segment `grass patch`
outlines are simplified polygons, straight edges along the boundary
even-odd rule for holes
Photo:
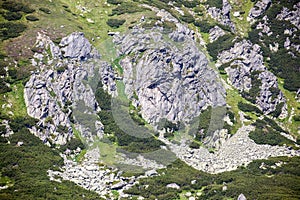
[[[80,163],[81,162],[82,162],[87,151],[87,149],[83,149],[75,158],[75,161]]]
[[[247,21],[247,17],[249,14],[250,9],[253,7],[254,3],[250,0],[245,0],[243,1],[234,1],[231,3],[232,9],[230,13],[231,16],[230,17],[232,21],[235,25],[237,33],[241,36],[243,37],[247,37],[248,36],[248,32],[251,30],[251,26],[249,22]],[[240,14],[240,16],[238,17],[234,17],[233,14],[235,12],[239,12]]]
[[[117,161],[116,158],[117,150],[116,152],[117,146],[117,145],[112,143],[108,143],[103,141],[99,141],[94,144],[94,145],[98,147],[100,152],[100,160],[104,163],[109,166],[115,165]]]
[[[123,74],[123,69],[121,65],[120,66],[120,61],[126,56],[120,56],[113,61],[113,65],[117,71],[122,77]]]
[[[15,84],[11,86],[12,90],[13,91],[1,95],[0,103],[2,112],[3,113],[6,115],[10,115],[10,113],[13,113],[13,117],[22,117],[27,116],[27,112],[25,103],[24,98],[24,88],[23,84],[19,82],[20,83]],[[11,108],[10,106],[1,107],[4,105],[2,104],[8,104],[6,103],[11,104]]]
[[[283,123],[284,128],[290,131],[290,133],[294,136],[298,136],[297,132],[298,132],[300,125],[300,121],[290,120],[289,119],[292,113],[292,109],[294,109],[294,115],[300,115],[300,102],[297,102],[297,100],[295,98],[296,93],[294,92],[289,91],[283,87],[284,81],[283,79],[279,78],[278,79],[278,87],[283,93],[286,98],[287,102],[288,113],[288,117],[284,119],[280,120],[279,118],[278,120]]]

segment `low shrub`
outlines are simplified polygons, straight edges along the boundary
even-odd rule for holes
[[[208,33],[210,29],[214,27],[214,26],[207,22],[207,21],[198,20],[194,22],[194,25],[200,28],[200,31],[204,33]]]
[[[23,24],[19,23],[7,22],[3,23],[0,23],[0,39],[3,40],[20,36],[21,33],[26,30],[27,26]]]
[[[36,10],[30,8],[30,7],[20,2],[10,1],[4,1],[2,4],[2,8],[11,12],[19,12],[21,11],[25,13],[32,13]]]
[[[107,25],[108,25],[113,28],[118,28],[125,23],[126,20],[122,19],[121,20],[117,19],[108,19],[107,23],[106,21]]]
[[[191,13],[185,12],[184,11],[184,15],[180,15],[179,17],[181,21],[182,20],[184,22],[189,23],[193,23],[195,20],[193,16],[194,15],[189,14]]]
[[[47,8],[42,7],[40,8],[39,9],[39,10],[47,14],[51,14],[51,10]]]
[[[124,14],[129,13],[141,12],[146,10],[148,9],[140,7],[136,4],[128,2],[125,2],[113,9],[112,10],[112,15],[111,13],[112,17],[114,15],[120,15]]]
[[[233,41],[235,38],[235,36],[230,34],[226,34],[226,35],[220,37],[215,41],[207,45],[207,49],[212,57],[214,59],[212,60],[217,60],[217,57],[219,53],[225,50],[226,50],[230,49],[233,45]]]
[[[7,12],[2,16],[7,20],[9,21],[13,21],[20,20],[22,18],[22,14],[19,12],[9,12],[11,11]]]
[[[246,112],[254,112],[260,114],[262,114],[262,111],[255,106],[247,103],[239,102],[238,104],[238,108],[243,111]]]
[[[36,16],[32,15],[28,15],[27,17],[26,15],[26,19],[29,21],[38,21],[39,20]]]
[[[107,3],[115,5],[121,4],[123,1],[124,0],[107,0]]]

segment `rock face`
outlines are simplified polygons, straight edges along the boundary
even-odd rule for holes
[[[69,35],[69,36],[62,39],[59,45],[61,48],[61,50],[63,57],[68,58],[74,58],[82,60],[87,60],[88,58],[99,57],[98,53],[96,51],[92,52],[92,47],[88,40],[85,38],[83,33],[76,32]]]
[[[271,4],[271,0],[260,0],[262,1],[258,1],[252,9],[251,7],[251,9],[248,16],[248,21],[252,21],[254,19],[258,17],[265,12],[265,11]]]
[[[223,25],[230,27],[232,31],[235,31],[235,27],[230,18],[230,12],[232,8],[228,0],[223,0],[223,5],[222,10],[218,8],[213,7],[209,7],[207,10],[208,14],[214,19],[219,22]]]
[[[275,110],[277,105],[282,102],[285,103],[286,101],[284,97],[282,92],[278,89],[278,85],[277,80],[275,75],[268,71],[263,62],[263,58],[259,45],[255,44],[254,46],[250,41],[243,40],[243,41],[236,43],[230,50],[224,51],[219,55],[219,63],[224,64],[226,63],[230,65],[225,70],[229,76],[229,80],[235,88],[242,92],[249,92],[254,87],[258,87],[259,92],[254,100],[254,101],[265,114],[269,114]],[[275,89],[278,93],[275,97],[274,95]],[[261,82],[259,85],[256,83]]]
[[[137,28],[127,35],[115,38],[115,43],[118,44],[120,55],[125,55],[124,59],[119,63],[122,65],[124,72],[125,91],[131,99],[134,99],[136,105],[141,107],[141,113],[146,120],[151,123],[157,123],[160,119],[165,118],[173,122],[180,121],[188,121],[200,114],[201,110],[205,108],[209,105],[216,106],[223,106],[226,104],[225,99],[225,90],[222,85],[218,80],[216,73],[208,67],[208,62],[204,54],[196,47],[195,43],[190,36],[190,31],[185,27],[181,27],[168,36],[163,34],[158,30],[147,31]],[[172,42],[166,42],[165,37],[169,37]],[[136,99],[133,98],[136,93]]]
[[[93,81],[97,84],[101,77],[103,84],[110,93],[114,93],[116,89],[114,81],[114,74],[110,65],[104,62],[98,61],[99,55],[91,46],[91,45],[82,33],[74,33],[69,36],[64,38],[60,44],[63,48],[57,46],[45,35],[39,34],[37,40],[36,47],[44,51],[35,54],[35,63],[40,71],[33,73],[26,85],[24,95],[28,114],[31,116],[40,120],[38,124],[39,128],[30,130],[45,142],[49,141],[56,144],[64,144],[72,137],[73,133],[71,126],[70,119],[77,122],[74,126],[81,131],[88,141],[93,141],[94,136],[101,137],[103,127],[96,114],[100,109],[95,99],[95,95],[91,86],[87,83],[92,76],[98,78]],[[46,49],[50,49],[52,55],[48,55]]]
[[[210,42],[214,42],[215,41],[220,37],[224,35],[225,35],[225,31],[218,26],[217,26],[213,27],[213,28],[209,30],[209,36]]]
[[[299,2],[293,6],[294,10],[289,10],[288,8],[284,7],[280,13],[278,14],[276,18],[280,20],[284,20],[289,21],[299,29],[300,29],[300,2]]]

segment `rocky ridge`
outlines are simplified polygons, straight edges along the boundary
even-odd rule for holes
[[[134,29],[131,33],[124,36],[120,36],[114,38],[115,43],[119,46],[120,55],[125,55],[125,57],[120,63],[124,70],[124,74],[125,92],[129,95],[129,99],[133,99],[133,94],[136,93],[137,97],[134,104],[141,107],[141,112],[144,118],[149,122],[153,124],[158,122],[162,118],[166,118],[171,121],[186,121],[200,114],[201,110],[209,105],[216,106],[221,106],[225,105],[225,90],[219,81],[215,72],[207,66],[208,62],[204,54],[199,51],[194,42],[189,36],[190,32],[187,28],[182,26],[168,36],[172,42],[166,42],[163,35],[160,31],[156,30],[147,31],[140,28]]]
[[[256,95],[255,103],[265,114],[269,114],[275,110],[277,105],[281,102],[285,104],[286,100],[282,92],[278,89],[278,85],[276,76],[267,70],[266,66],[264,65],[263,58],[259,45],[255,44],[254,45],[250,42],[244,39],[243,41],[235,43],[233,47],[227,51],[223,51],[218,57],[218,65],[227,63],[230,66],[225,68],[226,73],[228,74],[228,78],[231,84],[241,92],[249,92],[253,86],[253,76],[258,76],[255,78],[261,82],[259,86],[259,94]],[[278,93],[275,97],[271,91],[272,90],[277,90]],[[285,113],[286,105],[284,105],[283,108],[282,113]]]
[[[37,51],[34,56],[33,64],[37,66],[38,70],[31,75],[30,80],[26,83],[24,96],[28,114],[33,117],[39,119],[38,128],[34,127],[31,131],[45,142],[49,142],[57,144],[64,144],[73,136],[73,132],[70,120],[75,120],[75,125],[76,129],[80,130],[87,141],[93,141],[93,137],[101,137],[103,133],[103,126],[95,113],[101,109],[95,99],[95,95],[92,87],[87,83],[90,77],[94,77],[98,78],[97,84],[100,76],[103,83],[109,93],[113,94],[117,93],[114,81],[114,74],[110,65],[104,62],[98,62],[100,57],[97,51],[93,49],[88,41],[82,33],[74,33],[62,39],[61,43],[57,47],[46,35],[39,33],[36,45]]]

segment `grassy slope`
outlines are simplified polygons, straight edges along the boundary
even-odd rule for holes
[[[12,91],[10,92],[5,94],[1,94],[0,97],[0,106],[2,110],[0,111],[4,114],[9,116],[10,115],[14,117],[22,117],[27,115],[27,113],[24,99],[23,94],[24,96],[24,87],[22,83],[18,83],[14,85],[13,84]]]
[[[248,33],[250,30],[251,29],[250,24],[247,20],[247,17],[251,8],[252,8],[254,4],[250,1],[252,0],[230,0],[231,6],[232,4],[232,9],[230,15],[231,19],[235,25],[238,34],[243,37],[247,37]],[[233,14],[235,12],[246,12],[238,17],[234,17]]]
[[[289,130],[292,135],[300,137],[299,136],[299,132],[298,132],[300,125],[300,121],[296,121],[292,119],[290,121],[289,119],[291,116],[292,112],[292,108],[294,108],[294,115],[300,115],[300,102],[297,102],[295,98],[296,94],[295,92],[291,92],[283,88],[283,80],[279,78],[278,79],[278,83],[279,88],[283,93],[287,100],[288,110],[288,117],[282,120],[278,120],[281,122],[285,129]]]

